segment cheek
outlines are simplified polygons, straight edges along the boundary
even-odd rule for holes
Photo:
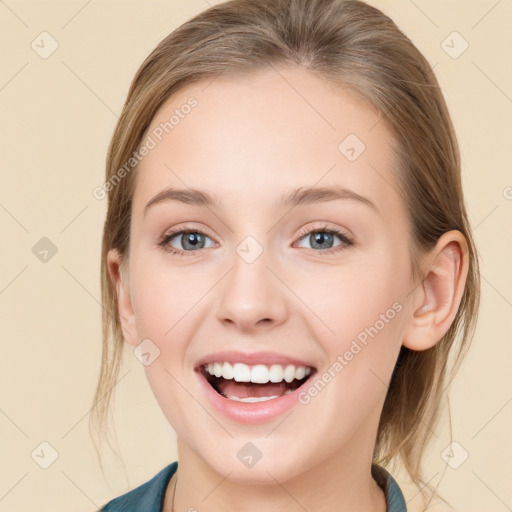
[[[198,279],[184,279],[185,273],[175,269],[171,271],[149,265],[137,273],[134,283],[135,294],[134,299],[134,308],[139,339],[149,338],[159,350],[159,354],[150,365],[145,366],[146,377],[154,395],[169,423],[186,439],[189,428],[187,422],[191,415],[204,413],[187,391],[191,389],[189,370],[186,357],[188,340],[194,339],[195,331],[202,319],[197,316],[201,313],[200,300],[212,285]]]
[[[404,302],[409,290],[407,276],[404,272],[403,260],[390,253],[377,259],[337,269],[333,268],[326,272],[316,274],[297,283],[294,289],[317,319],[311,324],[317,326],[316,334],[328,352],[337,353],[358,336],[363,343],[365,339],[379,339],[381,344],[399,342],[399,334],[402,329],[404,315],[399,314],[405,307]]]
[[[156,344],[162,344],[161,349],[165,349],[165,345],[172,339],[176,339],[176,332],[180,331],[193,318],[198,305],[205,294],[211,286],[212,276],[204,276],[177,269],[170,270],[149,265],[139,271],[134,278],[134,287],[136,291],[134,299],[134,308],[139,336],[147,337],[154,340]]]
[[[372,410],[377,410],[387,391],[387,386],[399,353],[406,321],[406,308],[405,299],[409,290],[406,259],[388,248],[387,252],[383,250],[378,252],[378,257],[361,260],[356,265],[340,269],[303,283],[301,291],[304,301],[321,321],[313,318],[311,324],[316,326],[313,336],[317,339],[324,353],[326,372],[320,378],[319,389],[324,384],[331,391],[323,392],[322,405],[332,412],[331,421],[341,429],[351,428],[346,422],[347,415],[354,417],[353,427]],[[313,281],[315,293],[311,293]]]
[[[324,281],[331,291],[320,298],[320,294],[311,294],[311,308],[322,321],[314,320],[311,325],[317,325],[314,334],[324,353],[325,361],[322,375],[318,375],[319,382],[309,390],[310,396],[304,396],[304,404],[310,399],[314,416],[327,415],[325,437],[332,436],[332,442],[336,443],[341,432],[344,438],[355,434],[369,416],[374,414],[378,416],[387,391],[387,387],[400,349],[405,322],[406,307],[403,303],[403,292],[406,287],[406,281],[400,282],[395,271],[394,265],[352,269],[349,275],[340,273],[338,281],[332,276]]]

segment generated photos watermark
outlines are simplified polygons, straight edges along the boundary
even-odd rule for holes
[[[139,146],[138,150],[134,151],[129,159],[108,180],[100,186],[96,186],[92,191],[94,198],[98,200],[102,200],[106,197],[108,192],[115,188],[123,178],[131,172],[164,138],[182,122],[198,104],[197,99],[192,96],[187,101],[174,111],[167,121],[162,122],[151,131]]]
[[[396,301],[384,313],[380,314],[379,318],[370,326],[363,329],[352,341],[348,349],[342,354],[338,355],[335,361],[320,375],[315,380],[310,386],[298,395],[298,400],[301,404],[306,405],[325,388],[325,386],[335,378],[368,344],[369,339],[372,339],[380,333],[385,327],[403,308],[400,302]]]

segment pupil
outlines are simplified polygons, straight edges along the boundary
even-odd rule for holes
[[[197,245],[201,243],[201,237],[203,236],[197,233],[190,233],[185,237],[184,242],[185,249],[187,245],[190,244],[190,247],[194,249]]]
[[[325,234],[321,233],[317,233],[313,235],[314,237],[315,244],[317,244],[321,245],[326,242],[330,241],[330,240],[332,237],[332,235],[328,233]]]

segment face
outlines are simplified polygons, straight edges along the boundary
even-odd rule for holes
[[[179,449],[207,467],[241,481],[268,481],[268,472],[282,482],[304,470],[345,457],[371,457],[382,406],[410,314],[409,218],[397,188],[391,135],[377,112],[352,94],[297,68],[281,68],[280,74],[268,71],[246,81],[224,78],[188,86],[166,102],[154,118],[147,133],[155,143],[139,165],[133,201],[127,283],[131,306],[125,312],[125,323],[134,326],[126,341],[135,347],[144,340],[149,357],[145,372],[162,410],[178,436]],[[152,200],[165,189],[183,189],[185,193],[176,193]],[[203,192],[196,198],[191,190]]]

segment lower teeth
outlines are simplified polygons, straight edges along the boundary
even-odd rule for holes
[[[234,396],[229,397],[225,397],[231,400],[243,402],[252,403],[261,402],[277,398],[281,395],[272,395],[274,396],[264,397],[251,397],[241,398]],[[291,393],[293,391],[291,390],[287,390],[284,394],[283,396]]]

